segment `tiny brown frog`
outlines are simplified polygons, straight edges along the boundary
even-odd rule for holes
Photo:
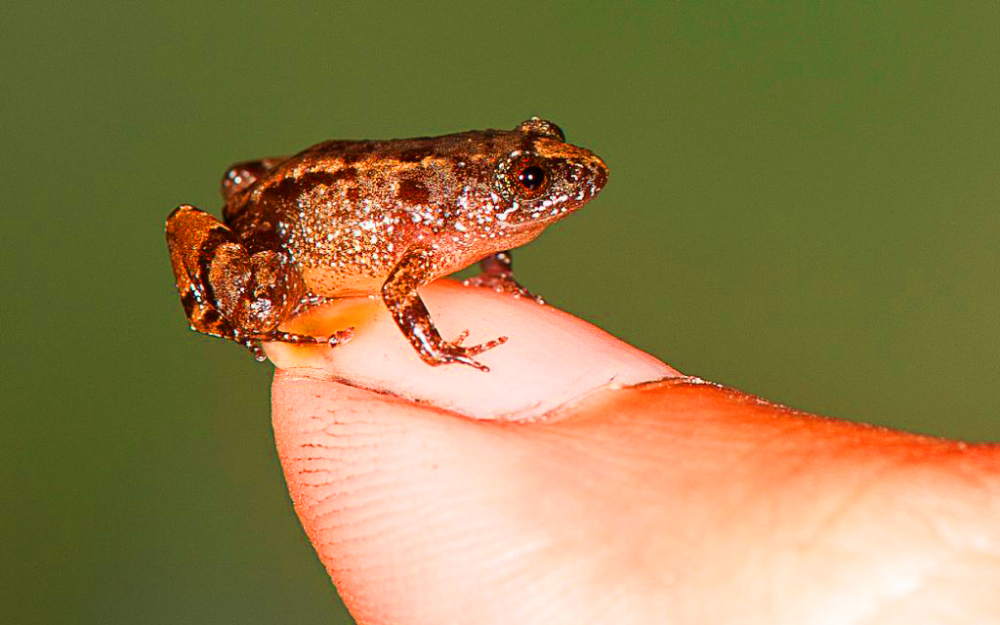
[[[336,344],[350,338],[350,328],[325,338],[282,332],[282,322],[328,299],[379,294],[402,332],[428,365],[458,363],[489,370],[472,357],[505,342],[506,336],[478,345],[462,346],[462,337],[450,342],[441,337],[418,293],[423,285],[479,261],[484,272],[471,282],[517,293],[527,293],[513,281],[509,251],[537,237],[545,227],[585,204],[604,187],[609,172],[600,158],[587,150],[567,143],[558,125],[533,117],[510,131],[484,130],[435,137],[380,141],[327,141],[293,156],[240,163],[229,169],[222,181],[224,223],[191,205],[180,206],[166,220],[166,236],[178,290],[192,329],[241,343],[263,359],[259,341]]]

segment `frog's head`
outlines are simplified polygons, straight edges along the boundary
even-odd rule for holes
[[[492,181],[495,205],[494,219],[516,230],[528,230],[530,225],[541,227],[561,218],[585,204],[603,188],[608,178],[608,168],[600,158],[588,150],[567,143],[560,128],[552,122],[532,117],[518,126],[510,135],[516,142],[516,147],[501,156],[494,166]]]

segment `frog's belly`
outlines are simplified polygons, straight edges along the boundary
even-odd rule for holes
[[[315,267],[302,269],[302,276],[308,289],[314,294],[327,297],[345,297],[364,296],[379,293],[385,278],[362,274],[346,274],[329,269]]]

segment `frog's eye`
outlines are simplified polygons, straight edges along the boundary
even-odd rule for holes
[[[526,200],[536,198],[543,194],[549,185],[551,176],[544,166],[533,159],[524,159],[510,170],[511,188],[517,196]]]
[[[494,181],[494,189],[508,201],[514,201],[531,202],[543,197],[554,182],[554,172],[549,163],[535,154],[515,151],[497,165]]]
[[[526,193],[533,194],[538,192],[546,186],[547,182],[547,175],[544,169],[537,165],[531,164],[521,169],[517,174],[516,179],[521,189]]]

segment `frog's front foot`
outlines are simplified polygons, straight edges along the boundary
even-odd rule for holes
[[[443,341],[433,347],[428,345],[420,350],[420,355],[424,362],[433,366],[455,363],[466,364],[484,372],[490,372],[489,368],[472,357],[505,343],[509,337],[502,336],[478,345],[470,346],[460,345],[468,335],[468,331],[463,331],[455,341],[450,343]]]

